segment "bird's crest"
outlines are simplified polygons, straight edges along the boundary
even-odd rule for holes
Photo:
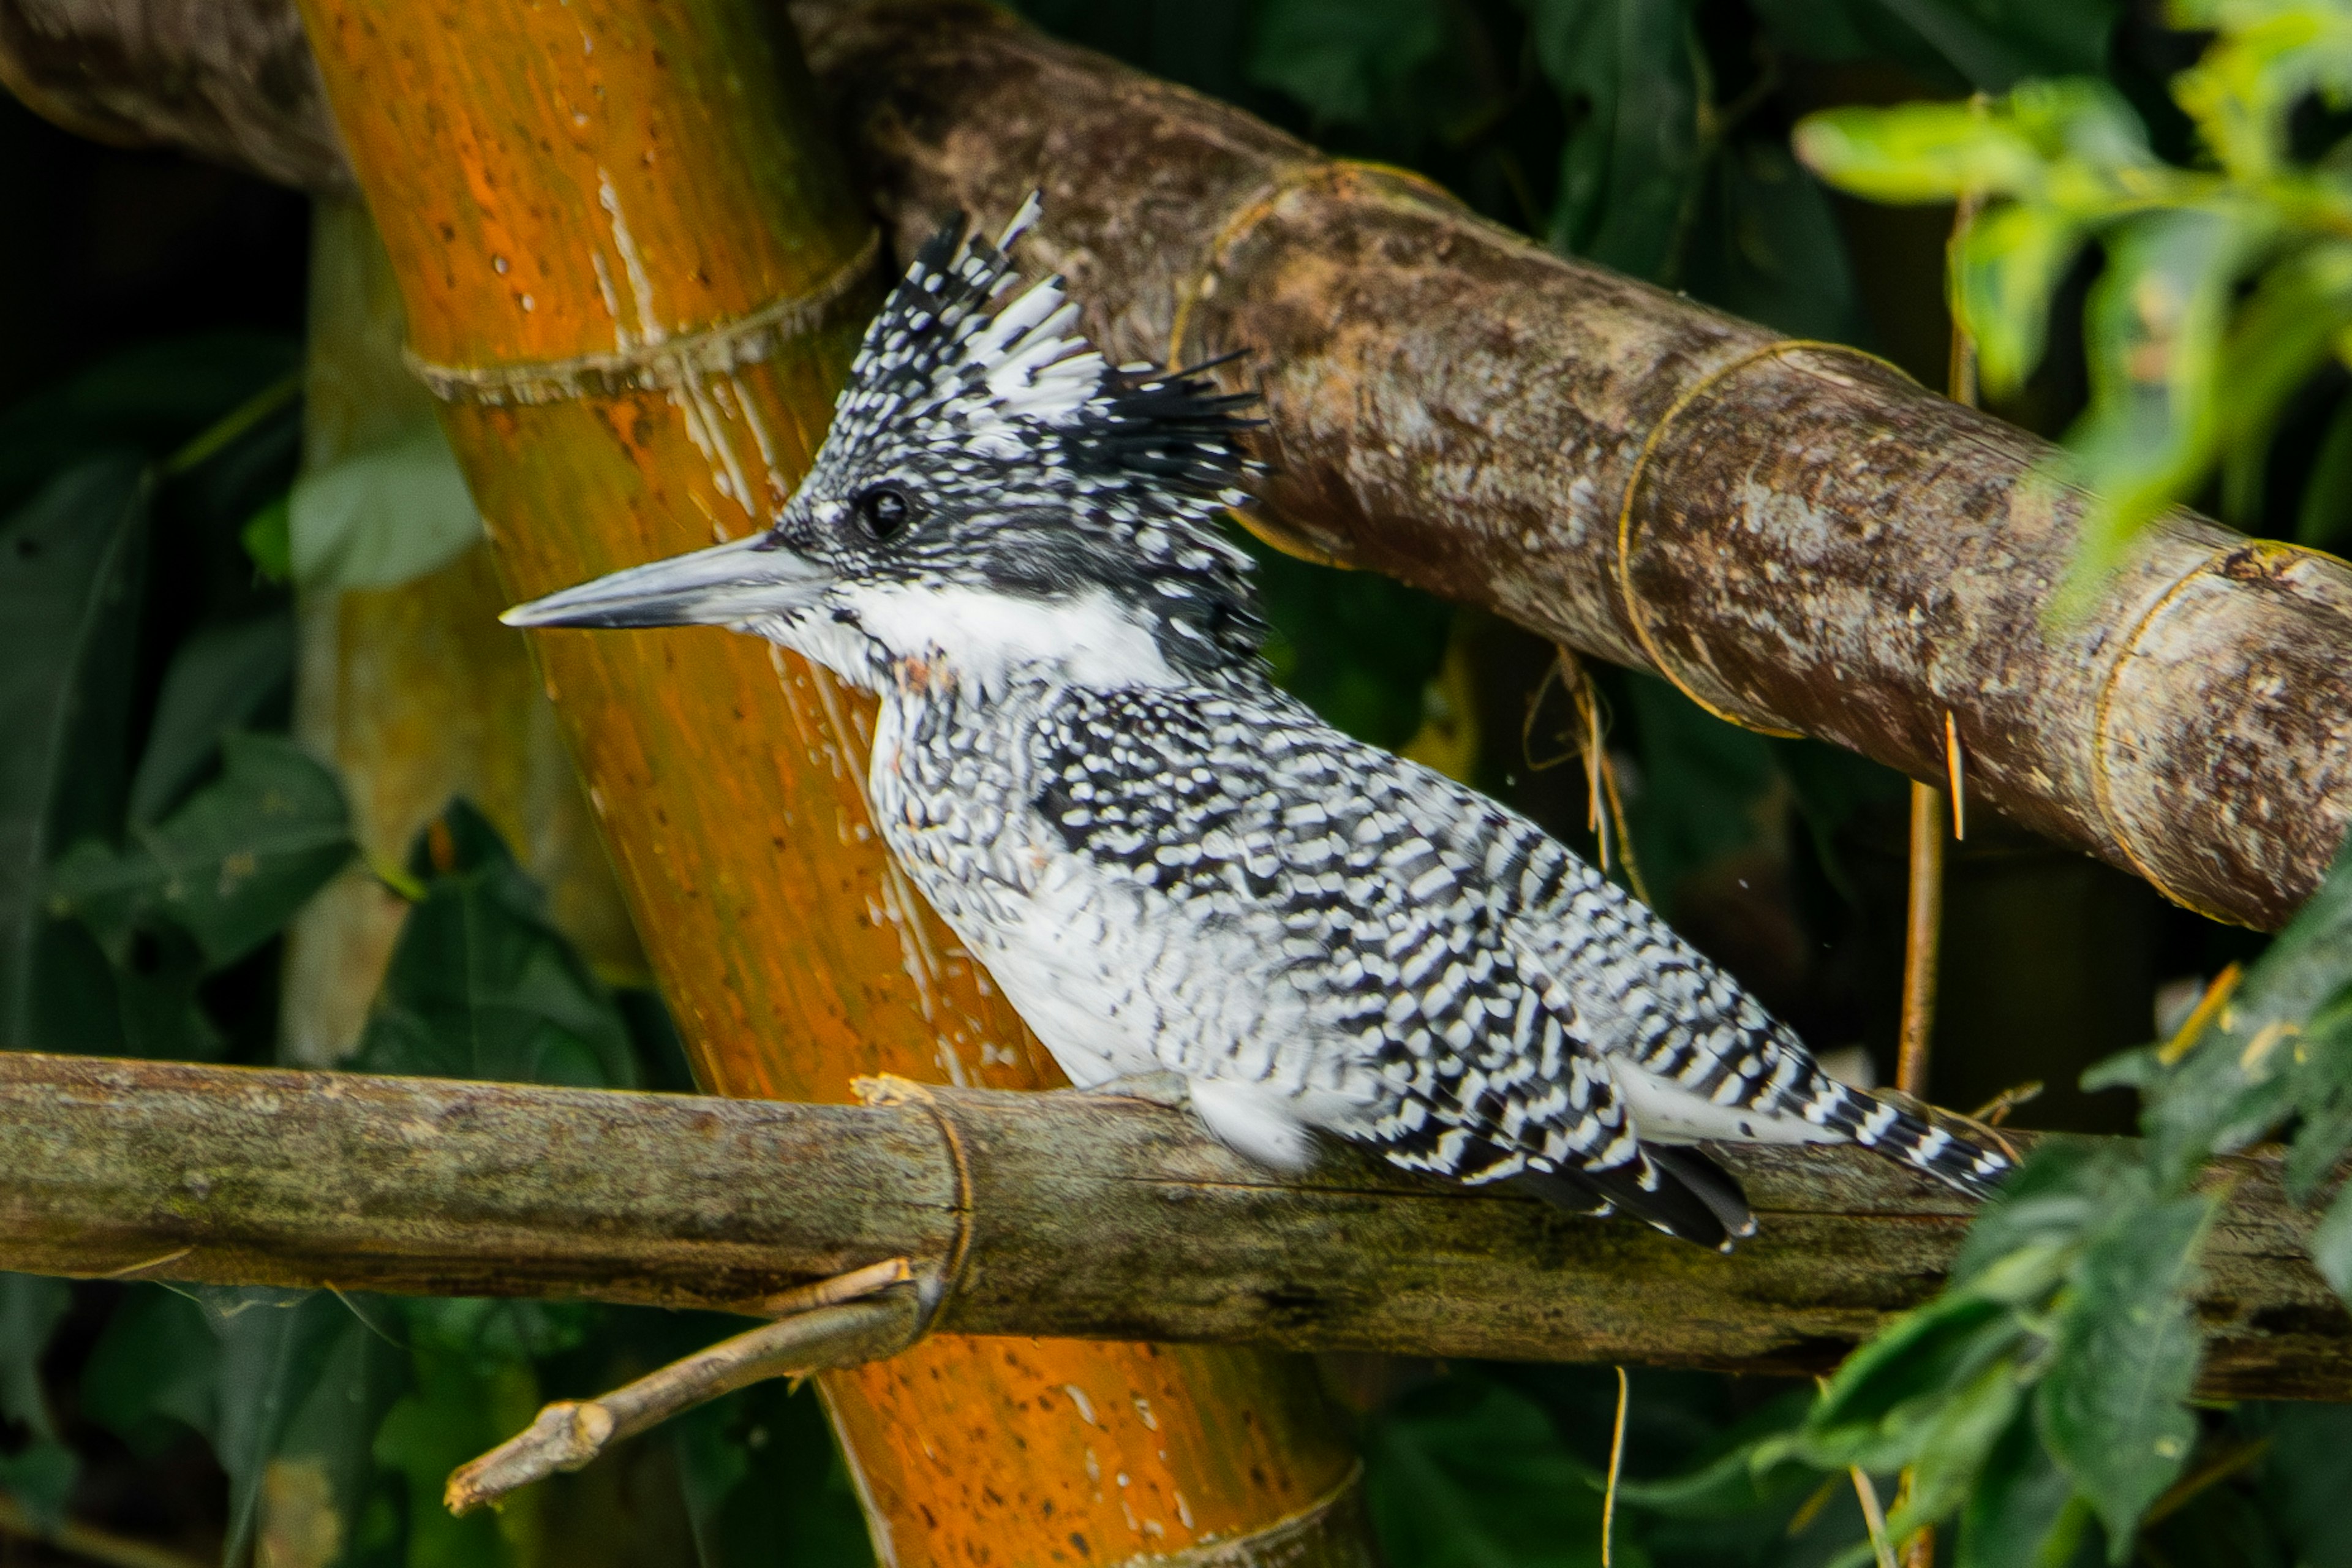
[[[1032,193],[993,244],[956,217],[923,246],[869,329],[850,371],[827,445],[845,455],[884,445],[928,450],[941,457],[1042,465],[1081,497],[1145,488],[1199,512],[1248,500],[1237,484],[1255,468],[1238,446],[1249,397],[1222,395],[1206,376],[1142,365],[1111,366],[1084,335],[1062,278],[1048,275],[1021,290],[1009,250],[1039,216],[1040,199]]]

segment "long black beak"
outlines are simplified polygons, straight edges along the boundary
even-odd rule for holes
[[[526,627],[627,628],[697,625],[735,626],[809,607],[824,590],[831,574],[762,533],[614,573],[508,609],[499,618],[507,625]]]

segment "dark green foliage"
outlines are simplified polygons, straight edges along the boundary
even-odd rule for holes
[[[425,892],[409,914],[353,1066],[362,1070],[610,1088],[636,1088],[640,1079],[627,1027],[604,989],[544,915],[540,890],[514,862],[492,826],[469,805],[460,801],[421,840],[410,868]]]
[[[1279,683],[1332,724],[1372,743],[1396,749],[1412,738],[1423,721],[1424,693],[1444,654],[1453,613],[1440,602],[1386,577],[1368,573],[1339,572],[1284,555],[1252,541],[1265,608],[1274,630],[1266,652]]]

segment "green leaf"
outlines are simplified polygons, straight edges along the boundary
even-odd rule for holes
[[[421,840],[413,868],[427,882],[425,898],[409,912],[354,1063],[361,1070],[598,1087],[635,1087],[637,1065],[625,1022],[609,994],[545,915],[541,892],[515,863],[492,825],[461,800]],[[447,858],[436,867],[432,846],[439,844]]]
[[[54,1439],[58,1436],[41,1383],[40,1363],[57,1327],[71,1304],[71,1288],[63,1279],[15,1273],[0,1273],[0,1418],[25,1425],[37,1438]]]
[[[1404,746],[1424,721],[1424,692],[1440,669],[1454,615],[1450,605],[1384,575],[1326,567],[1278,553],[1253,538],[1243,539],[1257,561],[1257,579],[1272,631],[1267,652],[1278,683],[1335,727],[1387,750]]]
[[[2344,1506],[2352,1494],[2352,1405],[2296,1403],[2240,1407],[2238,1418],[2252,1436],[2268,1437],[2271,1445],[2260,1475],[2259,1502],[2284,1543],[2289,1560],[2302,1568],[2337,1568],[2352,1562],[2352,1510]]]
[[[2298,1124],[2283,1173],[2284,1185],[2296,1202],[2305,1204],[2352,1146],[2352,1003],[2339,1002],[2305,1025],[2300,1037],[2286,1045],[2294,1063],[2292,1069]]]
[[[289,556],[293,580],[305,588],[383,588],[412,581],[445,565],[482,537],[482,525],[455,457],[436,420],[428,416],[407,426],[393,437],[357,450],[296,482],[289,505]]]
[[[1481,1377],[1455,1376],[1414,1393],[1375,1419],[1365,1438],[1366,1496],[1391,1568],[1564,1568],[1599,1563],[1600,1478],[1570,1454],[1544,1411],[1526,1397]],[[1621,1542],[1615,1560],[1622,1565],[1644,1561],[1631,1542]]]
[[[604,1310],[594,1303],[519,1300],[488,1298],[425,1298],[402,1300],[400,1307],[413,1348],[458,1356],[486,1376],[509,1363],[535,1361],[576,1348],[587,1341]]]
[[[334,1294],[207,1288],[199,1291],[219,1342],[217,1418],[214,1433],[214,1451],[230,1480],[229,1520],[223,1563],[235,1568],[257,1531],[295,1529],[308,1541],[347,1542],[368,1489],[374,1436],[398,1385],[400,1354]]]
[[[2056,1266],[2121,1206],[2144,1204],[2150,1188],[2147,1172],[2127,1151],[2087,1140],[2060,1136],[2043,1140],[1979,1213],[1953,1264],[1950,1288],[2022,1306],[2036,1302],[2057,1282]]]
[[[1975,220],[1959,237],[1951,259],[1952,308],[1977,343],[1982,385],[1991,396],[2008,396],[2021,389],[2044,356],[2053,296],[2088,239],[2087,226],[2058,208],[2036,204],[2012,203],[1997,207]]]
[[[2201,1238],[2219,1205],[2202,1194],[2125,1212],[2086,1249],[2063,1307],[2052,1364],[2039,1389],[2038,1415],[2043,1440],[2103,1520],[2115,1563],[2126,1561],[2139,1515],[2179,1474],[2198,1436],[2196,1421],[2186,1406],[2202,1347],[2188,1299]]]
[[[1972,1381],[1937,1403],[1910,1446],[1912,1482],[1906,1503],[1890,1516],[1890,1532],[1900,1540],[1921,1524],[1941,1521],[1964,1504],[1972,1492],[1992,1450],[2026,1405],[2026,1387],[2019,1369],[2006,1356],[1984,1367]]]
[[[2088,1508],[2077,1501],[2072,1482],[2049,1454],[2038,1434],[2033,1410],[2021,1407],[1987,1456],[1975,1486],[1961,1510],[1953,1568],[2069,1568],[2090,1518]]]
[[[1711,162],[1684,277],[1689,290],[1706,302],[1800,339],[1858,342],[1867,338],[1852,262],[1827,193],[1776,137],[1741,137]]]
[[[1251,80],[1290,94],[1325,122],[1370,127],[1381,116],[1397,113],[1413,82],[1439,58],[1448,40],[1447,11],[1440,0],[1271,0],[1258,8],[1246,68]]]
[[[72,1449],[54,1438],[37,1438],[13,1455],[0,1456],[0,1489],[23,1505],[36,1528],[54,1531],[66,1522],[70,1498],[80,1473],[80,1460]]]
[[[68,468],[127,449],[159,459],[300,365],[301,343],[289,337],[244,331],[209,331],[148,342],[110,356],[62,384],[0,414],[0,506],[16,506],[26,494]]]
[[[1858,1464],[1871,1471],[1895,1468],[1912,1462],[1942,1420],[1993,1372],[2008,1378],[2006,1357],[2026,1337],[2024,1329],[2005,1303],[1965,1292],[1948,1292],[1899,1319],[1854,1352],[1832,1377],[1801,1432],[1797,1451],[1810,1463],[1830,1470]]]
[[[828,1568],[866,1568],[874,1562],[871,1541],[851,1482],[813,1388],[794,1389],[783,1382],[770,1380],[690,1411],[664,1428],[672,1443],[701,1568],[768,1568],[776,1563],[822,1564]]]
[[[2340,398],[2318,443],[2315,456],[2299,503],[2294,538],[2303,544],[2340,553],[2352,540],[2352,395]]]
[[[1701,133],[1701,89],[1688,0],[1626,0],[1601,5],[1584,0],[1524,0],[1537,60],[1570,117],[1549,239],[1555,247],[1652,280],[1674,278],[1709,148]]]
[[[2250,203],[2155,212],[2115,229],[2107,240],[2108,267],[2092,291],[2086,324],[2092,395],[2090,407],[2068,434],[2068,471],[2094,493],[2082,521],[2082,543],[2062,597],[2063,606],[2078,605],[2119,559],[2133,536],[2209,473],[2218,448],[2221,353],[2238,283],[2274,230],[2269,214]]]
[[[1661,679],[1633,673],[1622,684],[1642,769],[1643,789],[1626,805],[1630,828],[1649,889],[1670,914],[1678,889],[1691,876],[1758,842],[1780,808],[1772,752],[1766,738],[1712,716]]]
[[[2352,242],[2328,241],[2306,246],[2264,269],[2250,298],[2239,308],[2224,345],[2219,377],[2230,395],[2221,402],[2219,439],[2224,465],[2224,514],[2238,526],[2254,526],[2259,521],[2273,433],[2286,403],[2332,355],[2335,339],[2352,317]]]
[[[2038,194],[2044,182],[2046,154],[2015,123],[1958,104],[1912,103],[1888,109],[1839,108],[1808,115],[1797,127],[1792,142],[1801,162],[1830,184],[1872,200],[1888,203],[1949,202],[1963,195],[2013,195]]]
[[[159,826],[133,829],[131,846],[119,852],[87,840],[58,863],[49,875],[52,911],[83,920],[119,965],[126,963],[131,936],[142,926],[162,920],[188,933],[213,969],[226,965],[268,939],[352,854],[347,809],[334,777],[289,740],[234,734],[224,741],[225,773]]]
[[[499,1509],[456,1518],[441,1503],[449,1471],[522,1429],[534,1416],[541,1400],[537,1381],[528,1363],[507,1362],[486,1373],[462,1357],[420,1351],[414,1355],[415,1386],[391,1409],[374,1436],[373,1458],[404,1479],[408,1497],[408,1563],[411,1568],[523,1568],[536,1560],[543,1489],[525,1489]]]
[[[58,985],[60,964],[71,968],[71,933],[55,926],[39,899],[47,866],[61,847],[85,833],[111,831],[120,810],[127,761],[135,634],[144,571],[149,488],[142,463],[130,455],[94,458],[59,476],[0,526],[0,623],[8,628],[10,653],[0,660],[0,729],[10,740],[0,751],[0,1048],[33,1048],[82,1032],[71,1019],[87,987]]]
[[[238,623],[205,627],[193,634],[174,653],[131,789],[130,819],[135,825],[151,825],[170,809],[215,757],[226,734],[249,725],[265,703],[287,686],[292,676],[294,637],[291,616],[280,612]]]
[[[258,574],[274,584],[291,582],[290,490],[255,511],[239,530],[239,541]]]
[[[143,1455],[160,1451],[184,1427],[213,1440],[219,1420],[219,1340],[201,1305],[163,1285],[133,1286],[111,1314],[81,1374],[80,1410]]]
[[[2352,1110],[2352,858],[2340,854],[2324,883],[2254,964],[2223,1012],[2183,1058],[2143,1074],[2143,1123],[2158,1169],[2174,1181],[2213,1153],[2232,1152],[2265,1136],[2294,1112],[2306,1120],[2286,1173],[2291,1191],[2301,1200],[2333,1163],[2332,1148]]]
[[[2024,78],[2101,71],[2121,6],[2107,0],[2070,0],[2063,5],[2036,4],[2033,0],[1760,0],[1757,7],[1790,52],[1812,58],[1852,59],[1874,55],[1892,58],[1933,79],[1945,77],[1985,91],[2003,91]]]

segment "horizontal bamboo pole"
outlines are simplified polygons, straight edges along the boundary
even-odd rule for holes
[[[2168,519],[2083,620],[2060,630],[2045,616],[2079,527],[2079,499],[2024,479],[2050,447],[1844,350],[1780,344],[1764,330],[1536,247],[1472,216],[1412,177],[1334,162],[1243,113],[1047,39],[980,0],[803,1],[793,13],[902,244],[955,208],[1001,214],[1040,184],[1049,199],[1030,260],[1064,268],[1115,353],[1158,359],[1248,349],[1253,358],[1225,373],[1265,392],[1279,513],[1310,548],[1497,612],[1592,655],[1665,672],[1703,702],[1746,723],[1821,736],[1929,781],[1946,777],[1948,712],[1977,800],[2147,879],[2175,900],[2228,920],[2275,927],[2313,888],[2352,818],[2352,574],[2329,557],[2246,539],[2185,511]],[[62,122],[142,132],[326,184],[341,178],[307,79],[274,43],[288,0],[228,0],[197,13],[141,0],[0,0],[0,78]],[[204,126],[193,125],[179,81],[205,84]]]
[[[897,1089],[868,1106],[783,1103],[26,1055],[0,1058],[0,1268],[43,1273],[430,1293],[546,1296],[758,1312],[782,1291],[863,1265],[905,1256],[951,1332],[1227,1342],[1530,1360],[1613,1361],[1784,1373],[1816,1371],[1937,1288],[1968,1223],[1966,1201],[1885,1162],[1851,1149],[1717,1151],[1748,1187],[1762,1233],[1728,1258],[1666,1239],[1633,1222],[1571,1216],[1506,1192],[1445,1190],[1339,1149],[1296,1184],[1273,1178],[1202,1136],[1188,1116],[1137,1100],[1087,1094]],[[2352,1398],[2352,1321],[2306,1261],[2307,1218],[2284,1204],[2271,1160],[2224,1162],[2229,1204],[2209,1246],[2201,1307],[2212,1336],[2203,1386],[2214,1394]]]

